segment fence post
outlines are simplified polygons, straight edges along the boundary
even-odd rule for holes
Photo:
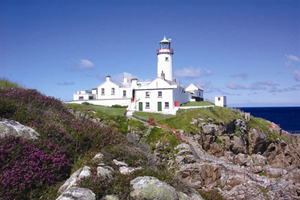
[[[233,165],[232,167],[232,177],[233,175]]]
[[[245,178],[245,168],[244,170],[244,180]]]
[[[206,154],[205,156],[205,164],[206,162]]]

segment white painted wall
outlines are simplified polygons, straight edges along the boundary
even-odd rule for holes
[[[158,54],[157,69],[157,77],[160,77],[161,79],[161,75],[162,71],[163,71],[165,75],[165,79],[168,80],[172,81],[173,77],[172,56],[171,54],[163,53],[162,54]]]
[[[75,103],[80,104],[84,102],[86,102],[96,105],[110,106],[115,105],[128,106],[131,100],[132,99],[125,98],[123,99],[110,99],[94,100],[89,100],[83,101],[79,100],[66,102],[67,103]]]
[[[218,106],[223,107],[227,107],[227,103],[226,96],[215,96],[215,105]]]

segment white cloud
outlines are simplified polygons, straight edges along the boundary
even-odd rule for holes
[[[75,85],[75,83],[73,82],[68,82],[64,81],[61,83],[57,83],[57,85]]]
[[[300,58],[296,57],[298,56],[290,55],[285,55],[286,57],[287,58],[292,61],[299,62],[300,62]]]
[[[293,64],[293,63],[297,62],[295,63],[300,63],[300,58],[296,57],[298,56],[290,55],[285,55],[285,57],[289,60],[285,62],[285,64],[288,68],[288,66],[292,66]]]
[[[86,59],[80,59],[80,61],[78,63],[78,68],[81,69],[90,69],[94,68],[94,64],[90,61]]]
[[[78,61],[74,60],[73,62],[68,62],[69,67],[68,69],[73,71],[77,69],[83,70],[87,70],[94,69],[94,64],[90,61],[86,59],[81,59]]]
[[[176,77],[187,78],[196,78],[201,77],[201,69],[199,68],[195,69],[191,66],[187,68],[183,68],[182,70],[177,70],[175,71],[175,75]]]
[[[292,74],[294,75],[294,78],[296,81],[300,81],[300,71],[299,70],[295,70]]]
[[[238,77],[244,79],[242,80],[247,80],[248,78],[248,74],[242,74],[244,73],[240,74],[234,74],[229,76],[232,77]]]
[[[124,72],[121,74],[113,75],[111,78],[112,81],[115,82],[119,83],[123,83],[125,75],[127,78],[129,83],[130,78],[138,78],[138,77],[129,73],[125,72]]]

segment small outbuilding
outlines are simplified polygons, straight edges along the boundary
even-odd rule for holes
[[[227,107],[227,103],[226,96],[215,96],[215,105],[218,106],[223,107]]]

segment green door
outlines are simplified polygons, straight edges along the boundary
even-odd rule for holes
[[[158,111],[162,111],[162,102],[158,102]]]
[[[139,102],[139,111],[143,111],[143,103],[141,102]]]

